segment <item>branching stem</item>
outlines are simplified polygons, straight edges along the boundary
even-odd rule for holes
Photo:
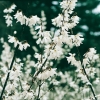
[[[2,96],[3,96],[7,83],[10,75],[10,72],[8,72],[4,85],[1,93],[0,100],[3,100]],[[16,57],[16,55],[18,48],[19,45],[18,44],[15,50],[13,58],[10,66],[9,71],[11,71],[13,66],[14,61]]]
[[[85,75],[88,81],[91,83],[88,75],[86,71],[84,65],[83,67],[81,56],[78,48],[77,46],[77,50],[79,55],[79,60],[80,58],[82,68]],[[95,99],[96,100],[97,100],[97,98],[93,89],[92,85],[90,83],[89,86],[93,95]],[[71,32],[73,35],[73,30],[71,28]]]

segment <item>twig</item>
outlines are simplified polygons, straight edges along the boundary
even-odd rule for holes
[[[36,78],[36,77],[41,71],[46,62],[47,62],[48,58],[49,57],[47,57],[43,64],[42,64],[40,68],[34,76],[32,80],[31,84],[28,90],[28,92],[31,88]]]
[[[8,72],[4,85],[1,93],[0,100],[2,100],[2,97],[4,93],[6,87],[10,74],[10,72]],[[13,65],[16,55],[18,48],[19,45],[18,44],[15,50],[13,58],[10,66],[9,70],[12,70]]]
[[[19,82],[21,89],[22,92],[23,90],[22,84],[20,78],[19,76],[19,78]]]
[[[88,75],[86,71],[84,65],[83,67],[81,56],[78,48],[77,46],[78,55],[81,62],[81,65],[84,73],[88,81],[91,83]],[[96,100],[97,100],[97,98],[93,89],[92,85],[90,83],[89,86],[93,95],[95,99]],[[73,30],[71,28],[71,32],[73,35]]]
[[[40,94],[40,90],[42,83],[41,85],[41,81],[40,80],[39,86],[37,98],[37,100],[41,100],[39,98]]]
[[[42,70],[43,67],[46,63],[50,54],[50,51],[49,53],[43,64],[42,64],[40,68],[35,74],[33,77],[33,79],[32,79],[30,87],[29,88],[28,90],[29,92],[33,84],[36,79],[36,75],[37,77],[38,75]],[[53,48],[51,49],[54,49],[56,45],[56,43]]]

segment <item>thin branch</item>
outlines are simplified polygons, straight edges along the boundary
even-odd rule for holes
[[[40,80],[39,86],[37,98],[37,100],[41,100],[39,98],[40,94],[40,90],[42,83],[41,85],[41,81]]]
[[[46,63],[48,59],[48,57],[47,57],[44,62],[41,66],[39,70],[37,71],[33,78],[30,86],[28,90],[28,92],[31,88],[33,84],[36,79],[36,77],[41,71],[43,67]]]
[[[79,49],[78,48],[77,46],[78,55],[81,62],[81,65],[84,73],[88,81],[91,83],[88,75],[83,64],[82,65],[82,60]],[[89,86],[93,95],[95,99],[96,100],[97,100],[97,98],[93,89],[92,85],[90,83]],[[73,30],[71,28],[71,32],[73,35]]]
[[[19,78],[19,82],[21,90],[22,92],[23,90],[22,84],[20,78],[19,76]]]
[[[2,100],[2,97],[4,93],[6,87],[10,74],[10,72],[8,72],[4,85],[1,93],[0,100]],[[13,65],[16,55],[18,48],[19,45],[18,44],[15,50],[13,58],[10,66],[9,70],[12,70]]]

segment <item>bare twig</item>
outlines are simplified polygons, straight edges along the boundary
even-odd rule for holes
[[[2,100],[2,97],[4,93],[6,87],[10,74],[10,72],[8,72],[4,85],[1,93],[0,100]],[[15,50],[13,58],[10,66],[9,70],[12,70],[13,65],[16,55],[18,48],[19,45],[18,44]]]

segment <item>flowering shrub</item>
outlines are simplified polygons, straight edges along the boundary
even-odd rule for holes
[[[41,50],[38,50],[38,48],[34,46],[33,47],[29,44],[27,40],[20,40],[16,37],[13,35],[8,35],[8,41],[9,43],[13,43],[14,45],[15,50],[12,50],[8,43],[3,40],[3,38],[1,38],[1,42],[3,45],[3,49],[0,62],[0,100],[17,100],[30,100],[67,100],[65,99],[72,100],[98,100],[99,96],[98,92],[99,91],[95,92],[98,85],[97,85],[99,81],[98,74],[96,70],[99,70],[99,55],[93,47],[89,48],[89,49],[81,58],[80,52],[78,48],[82,43],[84,40],[83,35],[80,33],[74,34],[73,29],[79,22],[79,18],[75,13],[74,15],[74,10],[77,0],[63,0],[60,4],[61,9],[62,11],[56,18],[52,19],[52,23],[54,26],[56,31],[51,30],[49,31],[46,30],[46,19],[45,14],[42,10],[41,14],[41,18],[35,15],[30,16],[32,17],[28,17],[20,10],[19,9],[13,17],[11,13],[15,11],[17,5],[13,4],[12,4],[10,8],[4,9],[4,15],[7,26],[8,27],[13,27],[13,21],[16,20],[16,23],[20,23],[20,25],[26,26],[30,28],[30,31],[36,41],[35,41]],[[58,64],[61,59],[66,58],[66,62],[67,62],[72,66],[76,68],[74,72],[70,71],[63,73],[62,72],[58,72],[56,66],[55,68],[54,60],[56,60]],[[31,60],[32,55],[27,55],[27,57],[22,59],[18,58],[17,55],[18,51],[23,52],[21,51],[25,50],[30,47],[31,47],[33,48],[35,52],[34,57],[36,61]],[[70,52],[73,47],[75,47],[76,48],[78,53],[72,53]],[[35,69],[35,73],[33,75],[33,68]],[[15,30],[14,34],[18,34]]]

